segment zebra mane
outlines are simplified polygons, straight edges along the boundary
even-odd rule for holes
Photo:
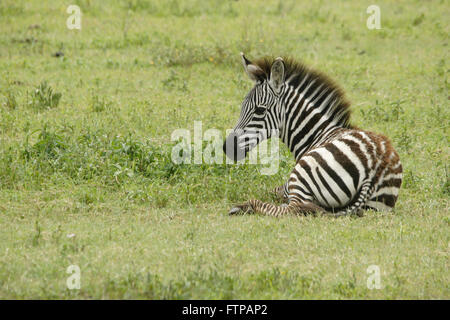
[[[336,102],[328,112],[332,112],[338,115],[345,127],[352,127],[350,124],[350,117],[351,111],[349,102],[346,98],[344,92],[337,83],[322,72],[312,69],[297,61],[289,57],[283,57],[285,68],[285,78],[287,83],[295,88],[297,88],[307,76],[306,81],[302,86],[305,86],[311,83],[310,91],[313,92],[320,86],[330,92],[334,92],[334,99]],[[264,57],[251,62],[261,68],[262,72],[256,75],[257,78],[262,81],[269,79],[272,65],[275,60],[273,57]]]

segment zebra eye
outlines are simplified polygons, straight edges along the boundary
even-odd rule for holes
[[[264,107],[262,107],[258,106],[257,108],[256,106],[255,113],[258,114],[263,114],[265,113],[267,109]]]

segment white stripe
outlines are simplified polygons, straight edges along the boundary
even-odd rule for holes
[[[387,143],[383,140],[382,140],[380,144],[381,144],[381,153],[384,154],[386,150],[385,144]]]
[[[359,173],[358,187],[358,189],[361,184],[363,180],[367,178],[366,176],[365,178],[365,170],[364,166],[359,158],[346,143],[345,143],[341,141],[337,140],[332,142],[333,146],[334,145],[347,156],[352,163],[356,166]]]
[[[326,199],[322,197],[319,191],[314,183],[311,179],[307,172],[299,165],[302,171],[300,172],[298,169],[299,173],[300,173],[304,172],[305,173],[300,175],[308,182],[310,189],[312,189],[316,199],[319,200],[320,203],[324,205],[328,205]],[[315,161],[312,157],[306,157],[302,159],[308,164],[310,168],[315,181],[318,184],[320,184],[319,189],[321,186],[321,191],[326,188],[322,185],[314,171],[315,167],[317,167],[317,163]]]
[[[314,99],[315,99],[315,98],[317,94],[322,88],[324,84],[319,85],[316,89],[308,98],[310,101]],[[305,110],[306,111],[307,111],[311,108],[310,107],[314,106],[314,103],[310,103]]]
[[[383,211],[389,211],[393,209],[391,207],[384,204],[384,203],[376,201],[369,201],[365,204],[367,205],[378,210]]]
[[[306,99],[304,100],[307,101],[309,101],[309,97],[307,97],[305,98],[305,93],[309,90],[309,88],[316,82],[315,78],[314,80],[312,80],[302,92],[299,96],[300,98],[300,100],[304,98]],[[298,101],[294,108],[295,110],[298,104]],[[304,102],[302,106],[303,108],[305,105],[305,103],[306,102]],[[293,109],[292,111],[294,111]]]
[[[393,170],[397,169],[401,166],[401,162],[399,161],[396,165],[391,168],[391,170]]]
[[[352,195],[353,196],[356,192],[355,188],[353,184],[353,180],[349,173],[336,161],[332,153],[325,149],[325,148],[322,147],[315,150],[317,153],[321,155],[324,160],[332,170],[334,170],[337,175],[342,179],[344,183],[350,191]],[[341,188],[336,184],[336,189],[334,187],[333,190],[339,189]],[[346,196],[348,195],[345,195],[347,199],[345,200],[351,200]],[[345,202],[344,200],[343,205]]]
[[[312,200],[311,195],[305,193],[297,189],[293,189],[289,190],[289,186],[291,185],[295,185],[301,187],[302,187],[303,191],[305,189],[304,186],[301,185],[297,177],[296,173],[293,173],[297,170],[294,170],[292,174],[290,176],[290,180],[294,177],[294,181],[290,181],[289,182],[288,191],[289,194],[292,193],[300,195],[303,198],[311,201]],[[290,198],[292,198],[291,196]]]
[[[376,155],[377,153],[377,148],[376,146],[371,139],[366,133],[362,131],[358,131],[359,134],[364,138],[365,142],[371,145],[373,149],[374,154]],[[376,170],[381,162],[381,161],[382,160],[375,156],[375,161],[376,161],[374,170]]]
[[[298,111],[297,108],[300,102],[304,97],[304,94],[315,81],[314,79],[299,96],[299,98],[296,103],[291,109],[291,111],[289,115],[288,120],[290,120],[294,111],[297,111],[296,117],[291,121],[290,127],[286,129],[290,131],[291,131],[291,129],[295,127],[298,121],[299,117],[303,114],[305,106],[309,103],[309,99],[307,98],[304,99],[302,106]],[[291,135],[291,138],[288,144],[289,149],[291,149],[292,143],[293,135]]]
[[[381,188],[375,193],[374,193],[372,197],[374,197],[379,196],[383,194],[390,195],[398,196],[399,188],[394,186],[389,186],[391,187],[385,187]]]
[[[383,180],[398,179],[402,179],[402,173],[393,173],[389,174],[385,176],[384,176]]]
[[[370,169],[372,168],[373,160],[370,154],[368,153],[366,145],[360,140],[350,134],[346,135],[344,135],[343,138],[350,140],[358,144],[359,147],[362,152],[366,157],[368,161],[368,169]]]
[[[381,177],[383,177],[385,174],[388,168],[386,166],[382,171],[379,177],[378,181],[375,185],[375,187],[374,185],[375,191],[383,182],[383,181]]]
[[[302,158],[310,165],[312,173],[315,179],[328,203],[323,203],[324,205],[328,205],[332,207],[337,207],[342,205],[331,195],[328,190],[323,184],[316,171],[316,167],[318,169],[324,179],[328,184],[333,191],[333,192],[337,189],[332,187],[329,183],[334,180],[328,175],[324,169],[320,167],[320,166],[314,158],[310,156],[306,156]],[[348,198],[344,192],[338,188],[338,192],[335,192],[336,195],[342,203],[346,202]]]
[[[291,138],[290,147],[292,144],[293,138],[301,131],[310,120],[313,117],[317,114],[322,112],[324,107],[325,107],[328,102],[333,95],[334,91],[332,91],[327,97],[321,104],[321,105],[310,113],[303,121],[299,127],[292,133]],[[295,146],[294,150],[294,154],[296,154],[297,150],[301,147],[302,143],[306,139],[302,138],[302,140]],[[309,135],[313,133],[314,131],[315,130],[311,130],[309,134]]]

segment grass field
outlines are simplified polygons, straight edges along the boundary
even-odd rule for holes
[[[263,1],[104,1],[76,0],[82,11],[81,30],[66,28],[68,1],[0,1],[0,298],[77,299],[108,298],[181,299],[367,299],[449,299],[449,199],[450,195],[449,170],[449,25],[450,7],[447,1]],[[229,217],[226,213],[233,204],[253,198],[271,201],[270,190],[284,182],[295,162],[285,147],[277,175],[261,176],[259,165],[175,165],[171,160],[171,132],[182,127],[193,131],[194,121],[202,121],[203,130],[216,127],[224,134],[238,119],[241,102],[252,85],[242,69],[239,51],[252,58],[268,55],[290,55],[330,75],[344,88],[352,105],[354,125],[388,135],[399,153],[404,167],[404,181],[395,212],[367,212],[363,218],[291,217],[280,219],[258,216]],[[366,8],[373,3],[381,8],[381,29],[368,30]],[[69,265],[78,265],[81,272],[81,289],[69,290],[66,284]],[[368,290],[369,265],[379,266],[381,289]]]

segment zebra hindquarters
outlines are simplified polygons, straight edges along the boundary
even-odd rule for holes
[[[364,169],[360,172],[348,157],[344,157],[340,154],[333,154],[332,149],[325,146],[313,150],[299,160],[290,176],[289,183],[289,201],[311,202],[322,207],[328,211],[338,211],[338,208],[344,208],[356,200],[363,183],[367,178],[364,174]]]
[[[289,200],[310,201],[332,212],[347,211],[351,209],[352,213],[358,213],[361,209],[389,210],[393,208],[397,199],[402,179],[402,169],[399,157],[386,137],[370,132],[359,130],[349,130],[339,136],[308,152],[300,158],[291,175],[289,182]]]

